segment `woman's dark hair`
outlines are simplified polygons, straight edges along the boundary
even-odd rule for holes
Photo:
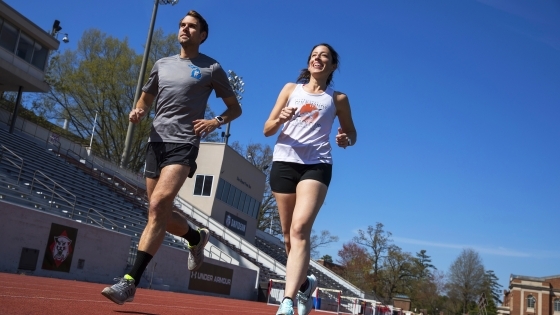
[[[321,43],[314,46],[311,51],[307,60],[308,65],[310,60],[314,49],[319,46],[324,46],[328,48],[331,54],[332,62],[335,66],[336,64],[336,69],[338,69],[339,61],[339,56],[338,54],[331,45],[325,43]],[[310,78],[310,73],[307,67],[303,69],[302,69],[296,81],[298,83],[302,83],[304,84],[309,82]],[[331,84],[334,72],[334,70],[329,76],[327,80],[327,87]]]
[[[185,17],[182,18],[179,22],[179,27],[180,27],[183,20],[186,16],[191,16],[192,17],[196,18],[200,24],[200,32],[206,32],[207,34],[206,38],[200,42],[202,43],[208,38],[209,32],[209,28],[208,24],[201,14],[194,10],[190,10],[186,15]]]

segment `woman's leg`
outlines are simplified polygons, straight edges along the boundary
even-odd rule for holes
[[[319,181],[313,180],[304,180],[298,183],[296,191],[295,206],[291,217],[291,221],[289,233],[289,252],[287,264],[287,272],[286,279],[285,296],[294,299],[299,288],[305,282],[309,265],[310,253],[310,235],[314,221],[323,203],[327,193],[327,186]],[[283,227],[284,231],[284,224],[282,221]]]
[[[288,256],[290,252],[290,230],[294,209],[296,202],[296,193],[277,193],[273,192],[278,208],[279,214],[284,240],[286,255]]]

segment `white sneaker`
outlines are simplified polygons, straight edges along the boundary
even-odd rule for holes
[[[294,315],[293,302],[291,299],[284,299],[280,305],[280,306],[276,314],[277,315]]]
[[[307,276],[309,282],[308,289],[303,292],[298,290],[297,297],[298,311],[298,315],[308,315],[311,311],[313,307],[313,300],[311,296],[316,289],[318,285],[318,281],[314,275]]]

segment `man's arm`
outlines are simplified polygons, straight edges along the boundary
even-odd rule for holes
[[[237,118],[241,115],[242,111],[241,107],[235,95],[234,96],[226,97],[222,99],[227,108],[220,116],[224,119],[223,124],[230,122]],[[194,130],[196,135],[201,136],[205,136],[212,132],[220,126],[220,122],[216,119],[213,118],[208,120],[204,119],[198,119],[194,121]]]
[[[143,91],[137,103],[135,108],[130,112],[129,117],[129,121],[133,123],[138,123],[148,112],[156,96],[151,94],[144,92]]]

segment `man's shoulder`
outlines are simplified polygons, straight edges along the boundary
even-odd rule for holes
[[[177,54],[178,55],[174,55],[166,57],[161,58],[156,61],[156,65],[158,63],[167,63],[174,62],[178,60],[179,60],[179,55]]]
[[[205,67],[209,67],[215,70],[217,68],[221,68],[221,66],[219,62],[215,59],[207,55],[200,53],[198,57],[192,62],[196,65],[197,64],[204,65]]]

